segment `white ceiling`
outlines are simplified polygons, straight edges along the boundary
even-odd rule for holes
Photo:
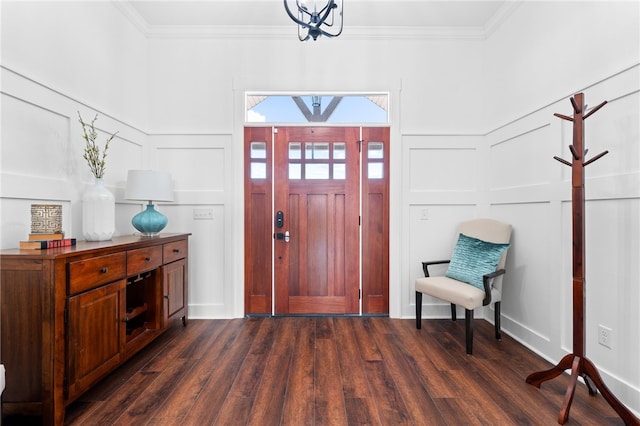
[[[344,0],[344,33],[348,33],[350,29],[356,30],[380,28],[411,29],[433,29],[468,32],[474,31],[485,35],[501,22],[521,0],[466,1],[450,0]],[[286,28],[294,25],[286,14],[282,0],[198,0],[194,1],[176,0],[126,0],[117,3],[148,33],[171,29],[192,30],[196,28],[255,28]]]

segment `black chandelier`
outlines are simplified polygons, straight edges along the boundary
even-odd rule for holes
[[[293,14],[289,6],[290,0],[284,0],[285,9],[290,18],[298,25],[298,35],[300,41],[305,41],[311,38],[315,40],[322,35],[330,38],[338,36],[341,34],[343,26],[343,9],[342,0],[295,0],[297,11],[296,15]]]

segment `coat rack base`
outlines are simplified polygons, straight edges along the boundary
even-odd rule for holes
[[[558,419],[558,424],[565,424],[569,417],[569,413],[573,399],[577,383],[578,377],[583,377],[590,396],[596,396],[598,390],[608,403],[624,421],[626,425],[640,425],[640,420],[633,415],[613,394],[604,383],[597,369],[593,363],[585,357],[581,357],[574,354],[568,354],[562,358],[557,365],[548,370],[532,373],[526,379],[526,383],[530,384],[539,388],[543,382],[550,380],[558,376],[567,370],[571,369],[570,383],[568,385]]]

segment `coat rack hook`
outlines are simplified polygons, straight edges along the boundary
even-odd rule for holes
[[[574,121],[573,118],[562,114],[556,113],[554,113],[554,117],[555,116],[568,121]]]
[[[585,119],[587,118],[594,113],[604,106],[607,102],[606,100],[600,104],[595,107],[585,115],[584,115],[583,119]]]
[[[577,103],[575,99],[575,97],[571,97],[570,100],[574,110],[576,114],[580,114],[581,111],[580,108]]]
[[[608,154],[609,151],[607,150],[597,155],[591,159],[582,164],[584,165],[582,166],[586,166],[590,164],[599,159],[605,155]]]
[[[572,167],[572,163],[557,156],[554,156],[553,158],[558,161],[562,163],[571,167]]]
[[[576,150],[574,146],[575,145],[569,145],[569,150],[570,150],[572,155],[575,160],[579,160],[580,158],[577,151]]]

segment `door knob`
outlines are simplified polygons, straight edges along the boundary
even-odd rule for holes
[[[288,243],[290,240],[290,236],[289,231],[286,231],[284,235],[284,241]]]

